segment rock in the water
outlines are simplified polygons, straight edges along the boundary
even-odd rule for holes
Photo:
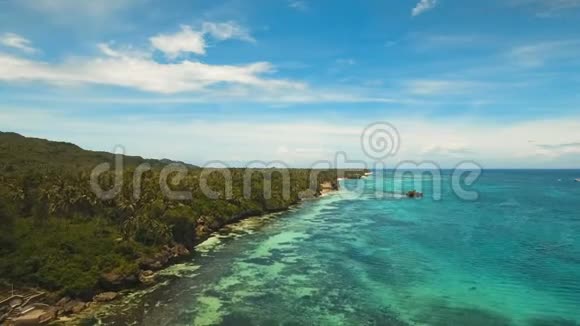
[[[174,258],[175,257],[179,257],[186,256],[190,254],[190,251],[183,245],[179,244],[173,247]]]
[[[161,251],[157,253],[152,257],[145,257],[141,258],[138,262],[141,269],[146,270],[151,270],[155,271],[163,269],[166,266],[175,258],[186,256],[190,254],[190,251],[183,244],[178,244],[172,247],[165,246]]]
[[[320,184],[320,193],[323,194],[328,193],[339,189],[336,183],[331,182],[327,181]]]
[[[114,292],[106,292],[98,294],[93,298],[94,301],[99,302],[108,302],[114,300],[118,297],[118,293]]]
[[[65,314],[75,314],[80,312],[86,308],[86,303],[78,300],[71,300],[63,306],[62,311]]]
[[[406,196],[409,198],[421,198],[423,197],[423,193],[419,192],[415,190],[414,190],[406,192]]]
[[[149,270],[144,270],[146,271],[141,271],[139,275],[139,280],[142,284],[147,285],[151,285],[155,283],[156,283],[156,275],[153,271]]]

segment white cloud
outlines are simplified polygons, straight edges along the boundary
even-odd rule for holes
[[[290,152],[291,151],[287,148],[289,147],[283,146],[279,146],[276,151],[279,154],[286,154]]]
[[[127,46],[121,49],[112,49],[112,43],[98,43],[97,47],[101,52],[107,56],[117,58],[151,58],[151,53],[144,50],[135,49],[135,48],[131,46]]]
[[[14,33],[5,33],[0,36],[0,45],[17,49],[27,53],[34,53],[38,51],[38,50],[31,46],[31,42],[27,39],[21,36]]]
[[[308,9],[308,5],[305,1],[295,0],[291,0],[288,5],[289,7],[299,11],[307,11]]]
[[[157,63],[150,54],[131,48],[115,49],[109,44],[102,43],[97,45],[103,55],[89,58],[78,58],[60,63],[48,63],[0,53],[0,82],[40,82],[60,86],[95,84],[124,87],[159,94],[171,94],[186,93],[192,96],[178,97],[157,96],[133,98],[129,97],[112,98],[102,97],[92,98],[88,97],[44,98],[37,99],[43,101],[52,101],[130,104],[191,103],[228,102],[275,103],[370,103],[403,104],[412,102],[412,100],[362,94],[354,90],[310,89],[307,84],[286,79],[266,78],[262,75],[274,72],[274,68],[269,62],[259,62],[243,65],[212,65],[194,61],[185,60],[175,63]]]
[[[202,25],[202,33],[210,35],[218,40],[237,39],[244,41],[251,42],[257,41],[251,36],[247,30],[236,23],[232,21],[229,22],[218,23],[212,22],[204,22]]]
[[[568,143],[548,144],[537,144],[536,146],[543,149],[556,150],[565,150],[569,149],[580,150],[580,142],[571,142],[573,143]]]
[[[412,16],[417,16],[422,14],[423,13],[432,9],[437,5],[438,1],[436,0],[420,0],[420,1],[412,10]]]
[[[0,80],[7,81],[31,81],[42,82],[59,85],[80,84],[100,84],[127,87],[150,92],[166,94],[201,91],[211,86],[221,84],[238,85],[266,90],[287,89],[303,89],[305,85],[295,82],[279,79],[267,79],[260,76],[273,71],[273,66],[267,62],[259,62],[243,65],[210,65],[195,61],[184,60],[178,63],[163,64],[138,54],[126,53],[114,50],[107,45],[99,45],[105,56],[77,59],[58,64],[54,64],[25,59],[0,53]]]
[[[553,41],[541,42],[515,47],[508,52],[508,56],[515,64],[526,67],[541,67],[548,61],[575,59],[580,55],[580,41],[576,40],[562,40],[558,41]]]
[[[580,154],[580,142],[572,142],[570,143],[544,144],[536,144],[537,149],[536,152],[539,155],[548,157],[552,158],[556,158],[567,155],[576,155]]]
[[[279,87],[262,88],[247,86],[234,86],[221,89],[206,89],[191,96],[144,96],[134,97],[130,96],[120,97],[96,97],[84,96],[80,97],[44,96],[37,97],[29,96],[26,100],[38,102],[67,103],[86,103],[99,104],[132,105],[137,104],[145,106],[157,106],[161,104],[179,104],[220,103],[255,103],[268,104],[273,108],[285,108],[292,104],[319,103],[375,103],[409,105],[417,102],[411,99],[374,96],[365,96],[357,93],[353,90],[343,90],[311,89],[306,85],[297,83],[294,87],[289,88]]]
[[[443,145],[428,145],[423,149],[422,154],[432,156],[430,155],[437,156],[454,156],[461,157],[468,156],[474,154],[472,150],[471,150],[463,144],[459,143],[454,143],[453,142]]]
[[[190,26],[182,25],[180,32],[173,34],[160,34],[150,38],[150,41],[153,46],[164,53],[170,58],[174,59],[183,54],[192,53],[203,55],[205,54],[206,43],[202,32],[195,31],[194,32]]]
[[[401,104],[408,103],[411,99],[401,99],[359,89],[312,89],[303,82],[265,76],[275,73],[275,68],[270,62],[257,62],[239,65],[215,64],[207,64],[196,60],[180,59],[174,62],[166,62],[158,61],[152,52],[159,48],[168,55],[176,56],[185,51],[194,51],[201,52],[203,46],[191,47],[184,42],[193,31],[185,26],[179,35],[153,37],[151,42],[156,46],[142,49],[110,43],[100,43],[95,46],[101,54],[82,57],[76,56],[62,62],[46,62],[0,52],[0,82],[13,83],[26,83],[37,82],[66,87],[81,85],[104,85],[128,88],[162,95],[184,93],[188,95],[183,97],[152,96],[144,99],[127,97],[113,98],[99,97],[95,98],[70,96],[65,98],[53,98],[52,101],[108,103],[195,103],[246,101],[244,102],[279,104],[306,103],[392,103]],[[235,32],[228,32],[221,37],[234,37]]]
[[[160,158],[165,157],[200,164],[210,160],[230,160],[235,157],[239,161],[266,160],[281,160],[292,166],[308,166],[318,160],[332,160],[336,151],[343,150],[348,154],[348,159],[363,159],[369,161],[360,147],[361,133],[366,125],[372,122],[385,120],[393,124],[399,130],[401,147],[396,157],[389,159],[389,165],[394,167],[399,161],[408,160],[418,161],[432,160],[445,167],[451,167],[463,160],[473,160],[487,168],[498,167],[575,167],[580,157],[579,147],[575,145],[579,140],[577,131],[580,127],[580,117],[574,116],[551,120],[535,120],[496,124],[480,120],[447,119],[443,122],[436,120],[402,116],[379,116],[334,123],[326,121],[294,122],[272,122],[253,118],[250,124],[246,121],[231,122],[212,117],[211,122],[187,117],[165,117],[137,115],[107,115],[88,120],[84,116],[64,111],[23,109],[1,106],[0,111],[0,130],[26,131],[26,135],[69,141],[93,150],[111,150],[116,143],[125,146],[129,154]],[[535,139],[542,144],[554,144],[543,148],[534,143],[530,143],[528,139]],[[191,146],[191,139],[204,146]],[[136,129],[126,127],[136,123],[141,127]],[[541,139],[536,139],[541,129]]]
[[[483,86],[482,84],[474,81],[452,80],[433,80],[423,79],[421,80],[411,80],[404,83],[405,90],[411,94],[424,96],[431,95],[439,95],[460,94],[473,91]]]
[[[208,35],[217,40],[222,41],[230,39],[237,39],[249,42],[256,42],[246,29],[234,22],[230,21],[221,23],[213,22],[204,22],[199,30],[195,30],[190,26],[186,25],[182,25],[179,32],[172,34],[159,34],[149,39],[154,48],[162,52],[170,59],[174,59],[185,54],[192,53],[205,56],[207,44],[205,37]]]
[[[529,7],[535,10],[538,16],[543,17],[551,17],[558,16],[558,14],[567,11],[578,9],[580,8],[580,0],[512,0],[508,1],[509,5],[517,7]]]

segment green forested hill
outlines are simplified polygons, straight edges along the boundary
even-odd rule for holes
[[[245,217],[283,210],[307,197],[319,194],[322,188],[337,188],[337,170],[315,170],[315,183],[311,182],[311,170],[305,169],[278,170],[274,169],[256,170],[235,169],[204,171],[199,168],[190,168],[185,176],[179,180],[171,177],[167,183],[172,191],[186,191],[191,196],[186,200],[171,200],[160,189],[160,167],[169,160],[146,160],[139,157],[126,157],[122,186],[118,195],[106,200],[98,198],[92,190],[89,180],[90,170],[98,164],[113,161],[113,154],[87,151],[71,144],[24,137],[13,133],[0,133],[0,282],[44,288],[59,294],[89,298],[95,292],[105,289],[113,283],[127,283],[118,280],[130,280],[133,285],[143,269],[167,263],[167,253],[180,246],[191,249],[210,234],[225,225]],[[139,189],[134,189],[134,168],[145,161],[156,167],[142,175]],[[115,175],[109,171],[100,176],[99,183],[105,190],[111,188]],[[209,197],[201,189],[205,184],[217,195]],[[265,179],[271,183],[271,195],[264,194]],[[283,187],[284,172],[290,177],[289,187]],[[349,171],[346,175],[359,176],[362,171]],[[244,193],[245,184],[252,186]]]
[[[11,173],[17,170],[26,171],[33,169],[37,170],[42,169],[50,169],[86,170],[104,162],[112,163],[114,160],[114,154],[107,152],[90,151],[85,150],[74,144],[63,142],[58,142],[35,138],[25,137],[16,133],[4,132],[0,132],[0,171],[7,173]],[[124,163],[127,167],[134,167],[144,163],[148,163],[153,167],[160,167],[169,163],[186,163],[164,159],[160,160],[152,159],[147,159],[137,156],[131,156],[123,155]],[[190,169],[196,166],[186,164]]]

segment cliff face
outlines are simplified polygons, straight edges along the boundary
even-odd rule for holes
[[[320,192],[321,194],[325,194],[330,192],[335,191],[339,189],[338,184],[339,183],[335,180],[331,181],[326,181],[320,184]]]

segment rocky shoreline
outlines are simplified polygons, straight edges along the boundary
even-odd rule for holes
[[[140,269],[136,274],[123,275],[114,273],[106,273],[101,276],[100,287],[105,291],[96,294],[89,300],[78,298],[72,298],[67,296],[59,298],[55,293],[43,292],[36,289],[17,289],[11,290],[12,294],[6,298],[0,300],[0,325],[40,325],[47,324],[62,317],[68,317],[82,312],[91,307],[112,301],[120,297],[120,291],[148,287],[157,283],[157,276],[156,272],[168,267],[190,256],[191,252],[183,245],[178,244],[174,246],[164,246],[161,251],[152,257],[140,258],[138,262]]]
[[[163,246],[160,251],[149,257],[138,257],[139,270],[135,273],[123,274],[110,272],[102,275],[99,281],[99,286],[103,291],[96,294],[89,298],[58,297],[55,293],[45,292],[34,289],[20,289],[12,290],[12,295],[8,295],[2,298],[0,290],[0,325],[42,325],[57,321],[66,322],[72,320],[74,316],[95,309],[99,306],[118,299],[122,296],[122,292],[131,291],[135,289],[142,289],[158,284],[158,272],[174,264],[182,262],[192,255],[192,251],[182,244],[176,244],[172,246]],[[215,232],[239,221],[247,218],[265,215],[261,212],[248,211],[233,218],[230,223],[220,226],[208,225],[200,218],[195,233],[205,235],[196,241],[195,246],[206,240]],[[268,214],[288,210],[302,201],[318,198],[339,189],[339,184],[337,180],[333,182],[324,182],[320,184],[318,191],[307,190],[301,194],[299,201],[290,206],[283,209],[273,209],[264,213]],[[363,175],[347,176],[347,179],[360,179]]]

